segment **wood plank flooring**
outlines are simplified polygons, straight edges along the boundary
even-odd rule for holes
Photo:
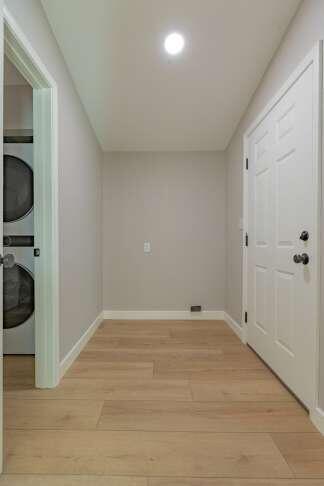
[[[105,321],[63,379],[59,387],[53,390],[38,390],[33,387],[33,357],[5,357],[5,473],[0,480],[5,486],[77,486],[324,486],[324,440],[309,421],[308,414],[251,349],[243,345],[223,321]]]

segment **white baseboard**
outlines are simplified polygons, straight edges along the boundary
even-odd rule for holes
[[[324,435],[324,411],[318,407],[316,407],[315,410],[311,411],[310,414],[310,418],[312,422],[322,435]]]
[[[228,314],[225,311],[224,314],[224,319],[225,321],[233,331],[239,337],[242,342],[245,342],[245,335],[244,330],[240,324],[236,321]]]
[[[115,311],[111,311],[107,310],[103,312],[104,316],[104,319],[117,320],[224,320],[224,311],[204,311],[197,313],[192,313],[189,311]]]
[[[104,313],[102,312],[89,327],[73,347],[63,359],[60,363],[60,380],[72,364],[93,335],[96,331],[100,325],[104,318]]]

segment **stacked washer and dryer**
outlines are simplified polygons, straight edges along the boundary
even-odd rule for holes
[[[4,354],[34,354],[35,347],[34,328],[34,308],[35,304],[34,291],[34,217],[33,213],[34,199],[33,176],[33,148],[32,137],[5,137],[4,144],[4,205],[3,209],[4,231],[4,246],[3,291],[4,327],[3,344]]]

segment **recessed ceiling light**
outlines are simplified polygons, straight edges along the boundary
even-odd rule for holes
[[[166,37],[164,44],[165,49],[167,53],[174,56],[179,54],[183,51],[185,44],[184,36],[179,33],[175,32],[170,34]]]

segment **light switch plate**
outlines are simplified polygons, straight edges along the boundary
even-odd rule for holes
[[[149,241],[145,241],[144,244],[144,253],[148,254],[151,253],[151,242]]]

